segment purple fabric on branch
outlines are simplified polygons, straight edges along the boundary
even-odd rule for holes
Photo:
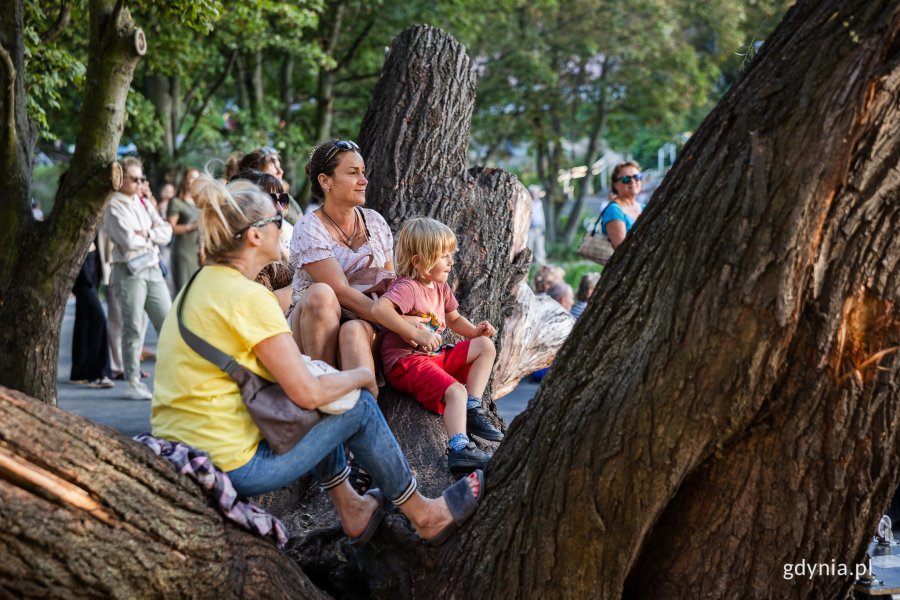
[[[214,465],[207,453],[182,443],[169,441],[144,433],[134,437],[135,440],[149,447],[155,454],[164,458],[173,464],[178,472],[189,477],[198,483],[202,489],[214,498],[219,509],[226,518],[246,529],[261,536],[272,536],[277,542],[279,548],[283,548],[288,539],[287,529],[281,521],[255,504],[239,498],[227,474]]]

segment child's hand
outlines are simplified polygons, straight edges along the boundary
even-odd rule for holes
[[[442,337],[439,335],[430,331],[419,331],[413,340],[427,352],[432,352],[440,346],[442,342]]]
[[[476,335],[473,337],[478,337],[483,336],[488,337],[492,337],[496,332],[495,328],[486,320],[477,324],[476,329]]]

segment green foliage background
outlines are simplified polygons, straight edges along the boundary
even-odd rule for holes
[[[156,183],[173,178],[181,168],[267,144],[279,148],[298,192],[308,147],[327,137],[353,138],[359,130],[391,38],[412,24],[426,23],[445,29],[466,45],[479,71],[478,99],[471,132],[473,164],[505,167],[517,173],[526,184],[540,180],[552,189],[554,169],[586,163],[585,138],[595,131],[598,145],[632,155],[643,163],[654,163],[658,147],[695,127],[735,79],[791,2],[787,0],[503,0],[487,4],[470,0],[295,0],[137,0],[124,3],[147,35],[149,51],[139,65],[128,101],[128,118],[122,144],[135,143]],[[80,111],[89,22],[86,0],[26,0],[27,84],[29,113],[42,132],[40,148],[49,151],[72,142]],[[69,24],[57,36],[48,35],[65,5],[72,12]],[[323,92],[324,81],[331,81],[331,94]],[[331,106],[331,127],[323,118]]]

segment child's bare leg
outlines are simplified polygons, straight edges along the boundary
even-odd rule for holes
[[[471,443],[466,433],[467,415],[467,402],[468,398],[466,388],[458,382],[450,386],[445,393],[444,398],[446,406],[443,416],[448,435],[448,466],[451,472],[457,475],[471,472],[479,468],[483,468],[490,459],[491,455],[477,448],[474,443]]]
[[[466,389],[459,383],[455,383],[447,389],[444,396],[445,404],[445,409],[443,417],[449,440],[459,434],[466,435],[466,412],[467,394]]]
[[[496,349],[490,338],[482,336],[471,340],[469,344],[466,363],[471,365],[467,378],[466,387],[469,396],[480,399],[483,394],[491,373],[496,355]]]

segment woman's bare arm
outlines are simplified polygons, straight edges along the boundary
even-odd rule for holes
[[[356,389],[365,388],[377,396],[377,386],[374,373],[365,367],[317,376],[309,371],[296,344],[290,334],[282,333],[271,337],[256,344],[253,349],[258,358],[274,377],[294,403],[310,410],[331,402]]]
[[[626,231],[625,222],[621,220],[611,220],[606,225],[607,233],[613,248],[617,248],[624,240],[626,235]]]
[[[340,265],[335,258],[329,258],[307,264],[303,266],[315,282],[328,284],[333,290],[341,306],[366,319],[370,319],[373,300],[349,286],[345,275]]]

